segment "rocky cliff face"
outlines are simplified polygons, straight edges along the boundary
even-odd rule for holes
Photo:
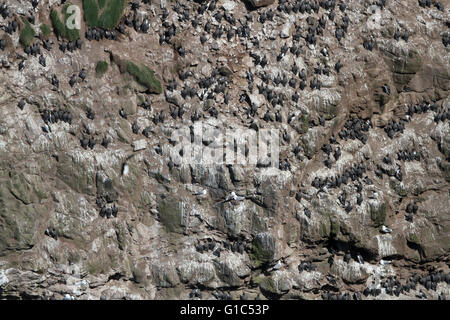
[[[206,1],[145,1],[128,3],[114,32],[88,28],[83,19],[78,43],[43,31],[42,24],[51,25],[50,11],[64,8],[60,1],[8,1],[1,7],[0,56],[2,63],[0,80],[0,299],[353,299],[441,299],[449,295],[450,209],[450,141],[449,8],[433,1]],[[171,138],[172,131],[198,123],[215,128],[277,129],[280,134],[280,166],[270,169],[246,165],[175,164],[170,152],[178,143]],[[25,46],[20,39],[27,22],[36,34]],[[232,191],[238,196],[224,202]],[[83,9],[82,0],[71,2]]]

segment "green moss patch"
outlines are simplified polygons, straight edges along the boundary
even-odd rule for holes
[[[329,105],[324,111],[324,119],[328,121],[336,117],[338,112],[338,110],[337,106],[333,105]]]
[[[36,35],[35,32],[28,21],[25,21],[24,26],[21,31],[20,34],[19,41],[23,47],[27,47],[28,46],[32,43],[33,39],[35,36]]]
[[[97,65],[96,66],[96,72],[97,76],[102,76],[107,72],[108,68],[108,63],[105,61],[98,61]]]
[[[104,7],[106,3],[106,0],[98,0],[98,5],[99,9],[105,8]]]
[[[98,19],[99,7],[97,4],[96,0],[84,0],[82,1],[84,13],[84,18],[89,28],[97,27],[98,25]]]
[[[107,272],[108,270],[107,266],[99,260],[98,260],[96,261],[95,261],[88,263],[86,268],[88,273],[92,275],[103,274]]]
[[[336,238],[338,236],[340,228],[340,222],[335,219],[330,217],[330,238]]]
[[[413,233],[409,233],[407,237],[407,241],[411,242],[418,245],[420,244],[419,239],[417,235]]]
[[[115,28],[119,22],[125,8],[126,2],[125,0],[83,0],[82,5],[83,3],[84,17],[86,22],[89,27],[99,27],[110,30]]]
[[[253,261],[256,267],[258,267],[272,261],[275,253],[275,242],[273,238],[270,234],[266,233],[260,233],[253,239],[250,255],[251,260]]]
[[[374,227],[379,227],[385,224],[386,212],[386,203],[384,203],[378,207],[376,207],[372,205],[370,207],[370,211],[371,219],[374,223]]]
[[[139,67],[131,61],[126,61],[126,71],[134,77],[137,82],[145,86],[151,93],[155,93],[160,94],[162,91],[162,87],[160,81],[156,77],[154,71],[144,65],[142,65]]]
[[[41,24],[40,27],[41,34],[45,36],[49,36],[50,35],[52,31],[50,26],[46,24]]]
[[[300,120],[299,133],[302,134],[306,133],[308,131],[309,127],[309,121],[310,119],[309,114],[302,114]]]
[[[403,183],[397,182],[397,181],[393,179],[391,180],[390,181],[390,185],[391,189],[393,189],[396,193],[397,194],[402,197],[406,197],[407,195],[407,191],[404,186]]]

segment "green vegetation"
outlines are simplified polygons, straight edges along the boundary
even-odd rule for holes
[[[40,27],[40,28],[42,35],[47,36],[49,36],[51,33],[51,29],[49,25],[45,24],[41,24]]]
[[[419,240],[416,234],[412,233],[410,233],[407,238],[408,241],[418,245],[420,244]]]
[[[377,207],[376,207],[372,205],[370,207],[371,220],[374,222],[374,226],[377,227],[379,227],[385,223],[386,213],[386,203],[383,203],[381,206]]]
[[[106,4],[106,0],[98,0],[98,6],[100,9],[104,8],[105,4]]]
[[[330,217],[330,238],[335,238],[337,237],[339,233],[340,227],[339,221],[335,221],[337,220]]]
[[[99,19],[99,22],[100,26],[106,29],[112,29],[116,27],[121,17],[125,7],[125,0],[109,0],[107,7],[104,10]]]
[[[330,233],[329,230],[330,225],[329,227],[329,225],[322,222],[320,222],[321,237],[326,239],[328,238]]]
[[[83,3],[84,17],[86,22],[89,27],[99,27],[110,30],[115,28],[119,22],[125,8],[126,2],[125,0],[83,0],[82,5]]]
[[[403,183],[399,182],[397,182],[394,180],[390,180],[390,185],[391,189],[393,189],[398,195],[402,197],[406,197],[407,195],[407,191],[404,186]]]
[[[330,120],[336,117],[338,112],[338,110],[337,106],[333,105],[329,105],[331,106],[326,107],[323,115],[325,120]]]
[[[77,29],[69,29],[66,24],[68,19],[71,16],[67,13],[67,9],[71,4],[72,3],[68,3],[63,7],[62,11],[64,18],[63,23],[60,19],[57,11],[53,9],[50,15],[50,16],[55,34],[59,37],[61,37],[71,41],[76,41],[79,37],[79,30]]]
[[[103,273],[107,272],[107,268],[98,261],[90,263],[88,263],[87,268],[87,272],[92,275],[94,275]]]
[[[250,258],[256,267],[258,267],[267,263],[271,261],[274,255],[274,243],[272,238],[271,237],[267,244],[264,244],[262,239],[255,237],[254,241],[253,239],[251,250],[249,254]]]
[[[64,25],[59,18],[58,15],[57,11],[53,10],[50,15],[50,16],[55,34],[60,37],[64,37],[65,33],[65,27]]]
[[[278,290],[275,282],[272,277],[268,276],[267,277],[262,275],[260,275],[254,279],[254,283],[259,285],[259,286],[262,290],[267,292],[271,294],[278,294]]]
[[[35,32],[27,20],[25,23],[23,29],[21,30],[19,40],[22,46],[25,47],[29,46],[31,43],[36,34],[35,33]]]
[[[87,23],[88,27],[92,28],[97,26],[98,24],[98,17],[99,9],[97,5],[96,0],[83,0],[82,5],[83,3],[84,16],[85,20]]]
[[[299,133],[302,134],[306,133],[308,131],[309,127],[309,122],[310,118],[309,114],[305,114],[307,113],[301,115],[300,122],[301,123],[299,129]]]
[[[96,73],[98,76],[102,76],[107,72],[108,68],[108,63],[105,61],[98,61],[97,65],[96,66]]]
[[[136,81],[145,86],[150,92],[158,94],[162,92],[162,87],[160,82],[155,76],[154,71],[147,67],[148,66],[143,65],[139,68],[135,63],[128,61],[126,63],[126,71],[134,77]]]

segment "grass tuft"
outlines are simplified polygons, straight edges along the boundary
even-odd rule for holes
[[[49,25],[45,24],[41,24],[40,27],[40,28],[42,35],[47,36],[49,36],[51,33],[51,29]]]
[[[162,92],[162,87],[160,82],[155,76],[154,71],[147,67],[148,66],[143,65],[139,68],[137,65],[132,62],[128,61],[126,64],[126,71],[134,77],[136,81],[145,86],[150,92],[158,94]]]
[[[98,20],[99,8],[96,2],[96,0],[84,0],[82,1],[84,13],[84,17],[88,27],[93,28],[98,26]]]
[[[26,47],[30,45],[32,41],[36,34],[35,33],[35,32],[27,20],[26,20],[23,28],[20,33],[19,41],[23,47]]]
[[[98,27],[106,29],[111,30],[115,28],[119,22],[125,8],[126,2],[125,0],[84,0],[82,1],[84,13],[84,17],[87,24],[90,28]]]
[[[102,76],[107,72],[108,68],[108,63],[105,61],[98,61],[97,65],[96,66],[96,73],[98,76]]]
[[[98,5],[99,9],[105,8],[104,7],[106,3],[106,0],[98,0]]]

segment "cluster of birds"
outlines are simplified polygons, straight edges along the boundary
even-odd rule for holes
[[[438,10],[443,11],[444,9],[444,7],[440,1],[430,0],[418,0],[418,3],[420,7],[425,8],[431,8],[433,4]]]
[[[225,291],[219,290],[221,291],[215,291],[211,294],[218,300],[232,300],[232,297],[230,292],[229,291]]]
[[[390,177],[395,177],[398,181],[402,181],[403,179],[403,175],[402,171],[401,166],[397,164],[395,167],[390,157],[388,155],[383,158],[383,163],[388,165],[389,166],[385,166],[378,164],[376,169],[374,171],[375,175],[380,179],[383,179],[383,174],[385,174]]]
[[[450,111],[444,111],[440,113],[435,114],[434,120],[436,123],[441,122],[450,121]]]
[[[352,293],[354,294],[352,296],[349,292],[343,293],[331,293],[327,291],[325,292],[323,292],[321,296],[322,300],[342,301],[343,300],[352,300],[361,300],[361,296],[360,293],[356,292]]]
[[[234,253],[245,254],[243,253],[247,250],[247,246],[245,242],[240,240],[236,241],[230,241],[228,238],[223,244],[223,248],[221,248],[219,243],[218,243],[213,239],[209,238],[204,241],[199,241],[195,246],[196,251],[200,253],[206,253],[212,251],[212,254],[218,257],[220,257],[222,250],[227,249],[225,250],[230,250]]]
[[[18,25],[17,21],[14,19],[13,21],[9,21],[8,24],[3,26],[4,31],[9,34],[16,32]],[[7,11],[6,11],[8,15],[9,17],[9,12]],[[6,19],[5,17],[4,19]]]
[[[35,57],[41,54],[40,45],[37,43],[35,43],[30,46],[26,46],[24,49],[24,51],[27,55],[31,55]]]
[[[59,50],[64,53],[67,51],[72,52],[77,49],[81,50],[82,48],[83,43],[81,39],[79,37],[78,39],[74,41],[68,40],[70,41],[62,40],[61,41],[59,45]],[[50,46],[50,48],[49,51],[51,48]]]
[[[372,51],[375,46],[376,42],[372,39],[368,40],[364,40],[363,45],[363,47],[367,50]]]
[[[405,123],[406,121],[402,119],[401,118],[398,122],[394,120],[390,120],[388,124],[385,126],[384,130],[390,139],[393,139],[395,135],[395,134],[400,132],[402,134],[405,128]]]
[[[214,39],[219,38],[226,33],[228,41],[236,36],[251,39],[250,28],[247,22],[253,22],[252,14],[247,14],[245,21],[238,21],[241,25],[233,32],[236,21],[232,13],[227,12],[223,7],[217,8],[215,0],[207,4],[203,3],[198,9],[198,13],[202,14],[209,10],[217,25],[213,32],[213,21],[209,20],[204,23],[198,21],[198,17],[193,18],[192,24],[195,28],[202,23],[204,31],[200,36],[200,41],[203,45],[207,40],[207,35],[211,34]],[[277,10],[281,13],[305,13],[318,12],[319,7],[332,11],[336,5],[336,1],[323,1],[319,4],[311,1],[298,1],[292,6],[286,1],[280,1]],[[284,95],[268,87],[269,76],[263,71],[258,75],[266,86],[258,86],[259,92],[274,106],[283,104]],[[304,69],[299,74],[300,81],[293,77],[288,78],[285,74],[276,76],[271,80],[275,88],[280,84],[284,86],[288,85],[294,89],[298,86],[302,90],[306,88],[306,73]],[[161,18],[164,30],[160,35],[160,44],[169,43],[171,38],[177,32],[175,24],[167,22],[168,12],[167,8],[163,8]],[[313,33],[322,34],[322,29],[326,24],[325,17],[315,20],[311,15],[308,20],[310,40],[313,41]],[[213,98],[214,94],[223,93],[225,105],[229,100],[229,96],[225,91],[226,83],[220,83],[210,92],[204,93],[199,97]],[[289,51],[298,57],[303,51],[300,44],[294,44],[289,48],[285,43],[277,60],[281,60]],[[178,15],[180,21],[184,22],[190,16],[186,13],[190,10],[182,4],[176,2],[173,9]],[[261,66],[263,70],[269,63],[267,56],[261,57],[258,53],[250,52],[251,57],[255,60],[253,64]],[[275,13],[271,9],[260,11],[258,21],[263,24],[267,21],[272,21]],[[184,88],[182,92],[183,98],[195,96],[195,89],[190,86]],[[310,81],[310,88],[320,90],[322,84],[320,79],[315,78]],[[319,67],[315,69],[315,73],[329,75],[331,68],[327,66],[323,68]],[[248,71],[248,92],[252,93],[254,76]],[[198,84],[200,89],[213,85],[202,78]],[[297,26],[293,39],[298,42],[301,38],[300,30]],[[255,48],[259,48],[259,41],[257,37],[253,37],[251,41]],[[249,101],[247,91],[240,97],[239,102]],[[256,106],[250,105],[249,115],[254,116],[257,110]],[[225,33],[226,28],[221,26],[222,18],[231,25]],[[184,47],[174,47],[180,56],[184,55]],[[344,29],[348,28],[349,19],[345,15],[343,22]],[[338,72],[343,67],[340,61],[333,68]],[[217,115],[217,110],[212,107],[209,113],[213,116]],[[322,48],[321,53],[325,56],[329,55],[327,48]],[[346,5],[342,3],[339,5],[341,12],[345,11]],[[292,69],[295,77],[299,69],[294,65]],[[292,99],[298,102],[298,94],[294,93]],[[334,20],[334,12],[328,18]],[[267,115],[264,120],[272,120]],[[183,76],[179,78],[184,82]],[[176,86],[173,81],[171,86]]]
[[[218,300],[232,300],[232,296],[230,292],[231,291],[217,290],[212,293],[212,295]],[[200,298],[201,300],[201,293],[199,289],[193,289],[190,294],[189,296],[191,299]],[[249,300],[249,299],[248,295],[244,292],[239,297],[240,300]],[[254,300],[260,300],[260,295],[258,294],[255,298]]]
[[[350,117],[346,122],[343,128],[339,131],[338,135],[341,140],[345,140],[349,139],[352,140],[359,139],[364,145],[367,141],[368,137],[368,132],[373,126],[370,119],[362,119],[358,117]]]
[[[202,294],[200,290],[198,289],[193,289],[189,294],[189,299],[200,299],[201,301],[202,297]]]
[[[247,246],[245,242],[240,240],[231,242],[228,239],[224,242],[223,247],[226,249],[230,250],[234,253],[245,254],[243,253],[247,250]]]
[[[384,289],[385,293],[391,296],[398,296],[403,293],[408,293],[412,290],[417,290],[420,283],[427,291],[436,291],[438,283],[441,282],[450,283],[450,274],[445,274],[442,270],[435,272],[431,272],[427,275],[425,274],[421,276],[416,273],[414,274],[403,284],[398,280],[397,276],[390,276],[378,285],[373,284],[370,286],[364,289],[363,293],[367,298],[369,295],[376,296],[382,293],[382,289]],[[421,288],[415,297],[423,299],[428,298]],[[443,292],[439,294],[439,300],[445,300],[446,298]]]
[[[87,150],[87,148],[93,149],[97,142],[96,142],[94,137],[92,136],[86,136],[84,135],[80,140],[81,147],[86,150]]]
[[[403,32],[402,32],[398,29],[397,29],[394,34],[394,38],[396,41],[400,41],[398,40],[402,39],[406,42],[408,42],[408,41],[410,34],[408,30],[406,30]]]
[[[213,254],[219,257],[220,257],[220,248],[217,248],[215,251],[214,250],[216,247],[216,242],[214,239],[208,238],[206,242],[203,242],[203,244],[199,241],[195,246],[197,252],[202,253],[210,251],[213,251]]]
[[[337,253],[336,249],[331,245],[327,247],[330,253],[331,253],[327,260],[328,264],[332,267],[335,261],[335,256]],[[344,254],[343,261],[347,264],[351,262],[352,258],[352,251],[349,249],[347,249]],[[364,264],[364,260],[361,254],[357,253],[353,253],[356,261],[360,264]]]
[[[3,19],[7,19],[9,17],[10,13],[10,12],[6,4],[7,3],[2,3],[0,6],[0,15],[1,15]]]
[[[397,152],[397,159],[400,161],[420,161],[420,154],[416,151],[400,150],[402,151]]]
[[[110,205],[104,201],[98,201],[97,199],[97,205],[101,205],[99,213],[100,217],[105,217],[108,219],[114,217],[114,218],[117,217],[118,211],[118,209],[115,204]]]
[[[298,266],[298,270],[300,273],[304,271],[309,272],[316,270],[316,266],[310,261],[303,261],[305,262],[301,262]]]
[[[88,29],[85,33],[85,38],[90,41],[95,40],[99,41],[104,39],[113,40],[118,40],[118,38],[117,34],[115,30],[106,30],[102,28],[96,27],[97,28]],[[123,28],[118,28],[119,32],[122,31],[121,33],[125,33],[124,32],[123,25],[119,25]]]
[[[73,116],[71,112],[67,110],[59,109],[54,109],[50,110],[48,109],[44,109],[42,110],[41,111],[41,117],[45,124],[49,124],[58,123],[58,121],[61,121],[70,124],[72,123]]]
[[[429,291],[436,291],[438,283],[442,282],[445,283],[450,284],[450,273],[446,274],[441,270],[433,272],[430,272],[421,276],[416,273],[414,273],[403,285],[396,276],[389,276],[379,284],[375,284],[375,280],[360,293],[355,291],[353,295],[353,300],[361,300],[361,293],[366,297],[372,296],[374,297],[378,296],[384,292],[385,294],[398,297],[402,293],[408,293],[412,290],[417,290],[419,283],[425,289]],[[321,296],[323,300],[351,300],[349,292],[345,294],[341,293],[336,293],[334,294],[327,291],[324,291]],[[423,299],[427,299],[427,296],[421,288],[416,295],[417,298]],[[351,256],[349,252],[347,252],[344,258],[344,262],[350,262]],[[446,300],[445,292],[441,292],[438,296],[438,300]],[[358,260],[363,259],[358,254]]]
[[[405,212],[406,210],[407,215],[405,215],[405,220],[412,223],[413,221],[413,214],[416,214],[418,210],[418,206],[416,202],[410,202],[406,207]]]
[[[436,102],[430,103],[428,101],[424,101],[422,104],[409,105],[406,113],[409,118],[408,120],[410,120],[414,115],[415,114],[419,114],[426,113],[430,111],[434,112],[435,114],[434,118],[434,122],[438,123],[450,120],[450,111],[445,109],[444,106],[439,107],[437,103]]]
[[[344,170],[342,174],[336,176],[328,177],[328,176],[324,179],[316,176],[311,183],[312,186],[320,191],[318,192],[328,192],[328,190],[341,187],[341,185],[347,185],[350,181],[354,182],[354,189],[357,193],[355,202],[358,206],[362,204],[363,200],[362,192],[363,188],[363,185],[360,181],[363,177],[367,169],[363,163],[359,163],[354,165],[351,167]],[[338,197],[340,203],[347,213],[350,213],[354,207],[351,201],[348,200],[347,195],[347,191],[344,190]],[[302,198],[308,200],[303,194],[300,189],[296,196],[297,202]],[[369,185],[373,183],[367,176],[362,180],[365,184]],[[310,217],[309,208],[305,214]]]

